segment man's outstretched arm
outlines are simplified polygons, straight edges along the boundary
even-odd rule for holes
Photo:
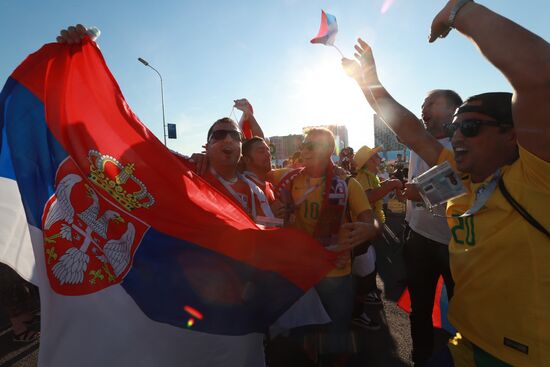
[[[453,26],[460,32],[472,40],[488,60],[505,75],[514,89],[514,97],[512,105],[515,129],[518,140],[523,147],[546,161],[550,161],[550,110],[550,51],[550,44],[540,37],[508,19],[472,1],[463,6],[457,14]],[[451,11],[458,0],[451,0],[435,18],[432,24],[430,42],[434,41],[439,37],[448,33],[449,27],[448,19]]]
[[[441,144],[425,130],[418,118],[410,111],[395,100],[384,87],[379,80],[376,70],[376,66],[371,48],[367,43],[360,39],[355,47],[356,51],[355,56],[357,60],[343,59],[342,64],[347,73],[356,80],[371,107],[388,126],[399,138],[401,142],[417,153],[426,162],[430,165],[435,165],[443,148]]]

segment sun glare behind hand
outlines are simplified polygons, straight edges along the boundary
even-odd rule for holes
[[[293,110],[293,121],[299,122],[302,126],[311,125],[346,125],[348,129],[349,142],[352,147],[370,143],[373,135],[372,120],[372,112],[360,89],[356,84],[354,80],[347,76],[336,57],[330,57],[317,63],[295,75],[293,82],[293,92],[290,97]]]

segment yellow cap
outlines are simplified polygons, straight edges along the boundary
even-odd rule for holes
[[[369,159],[379,152],[382,148],[382,146],[379,146],[372,149],[366,146],[362,146],[355,154],[354,159],[357,169],[359,169],[363,167]]]

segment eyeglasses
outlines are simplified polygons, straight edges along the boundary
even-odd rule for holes
[[[329,145],[328,144],[321,142],[315,142],[311,141],[309,142],[305,142],[301,144],[300,149],[301,150],[306,150],[311,151],[318,150],[318,148],[322,147],[326,147]]]
[[[233,130],[216,130],[212,132],[208,138],[209,143],[212,139],[217,140],[221,140],[225,139],[228,135],[234,140],[240,142],[244,141],[243,140],[242,135],[239,131]]]
[[[471,119],[444,125],[449,136],[453,136],[456,131],[460,129],[461,133],[466,137],[474,137],[478,135],[480,131],[480,127],[483,125],[492,126],[502,126],[504,125],[497,121],[477,120]]]

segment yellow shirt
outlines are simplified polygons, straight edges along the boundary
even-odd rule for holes
[[[449,311],[449,320],[465,337],[492,355],[515,366],[550,366],[550,241],[521,216],[507,201],[497,187],[482,208],[472,216],[447,220],[452,234],[449,249],[452,274],[455,282],[454,294]],[[550,202],[550,164],[519,146],[519,160],[502,168],[504,182],[512,197],[546,228],[550,228],[550,216],[548,210]],[[448,203],[447,216],[462,214],[471,207],[474,200],[474,192],[484,183],[473,183],[467,177],[463,181],[470,193]],[[444,150],[438,162],[448,160],[456,167],[451,151]]]
[[[355,178],[361,185],[365,191],[381,187],[380,180],[377,175],[367,171],[366,169],[360,169]],[[385,223],[385,214],[383,210],[383,199],[379,199],[374,204],[374,212],[376,216],[380,223]]]
[[[296,218],[293,226],[307,232],[308,234],[313,235],[320,213],[325,185],[325,177],[317,178],[310,178],[308,183],[306,174],[302,173],[294,179],[292,190],[292,197],[295,202],[299,201],[307,190],[311,187],[317,186],[296,209]],[[348,203],[353,221],[356,220],[357,216],[364,211],[371,209],[368,199],[361,186],[355,179],[351,178],[348,182]],[[335,269],[328,273],[326,277],[333,277],[346,275],[351,273],[351,261],[343,269]],[[281,169],[274,172],[273,177],[277,183],[283,175],[291,169]]]

